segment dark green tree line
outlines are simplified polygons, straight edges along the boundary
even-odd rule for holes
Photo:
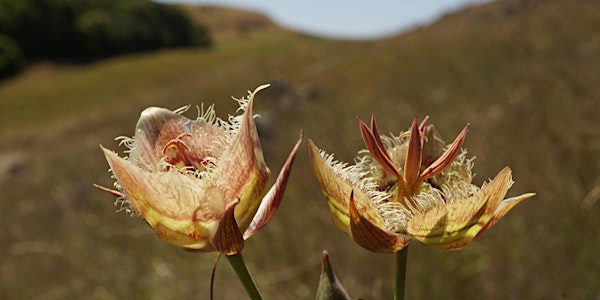
[[[0,0],[0,77],[16,73],[25,63],[42,59],[85,61],[119,54],[151,50],[166,47],[195,46],[207,46],[211,43],[206,29],[195,24],[181,11],[175,7],[146,0]]]

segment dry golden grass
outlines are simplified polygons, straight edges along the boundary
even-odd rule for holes
[[[277,173],[300,130],[340,160],[349,161],[362,146],[355,117],[366,119],[375,109],[383,132],[407,130],[414,115],[428,115],[445,137],[455,136],[468,121],[472,125],[465,146],[476,158],[477,183],[494,176],[504,165],[511,165],[516,182],[509,195],[535,191],[539,195],[519,205],[505,219],[463,251],[447,252],[412,243],[409,252],[407,292],[408,299],[592,299],[600,297],[600,260],[596,254],[600,246],[599,196],[600,166],[600,4],[595,1],[546,1],[501,1],[448,15],[434,25],[397,37],[377,41],[359,42],[327,40],[286,31],[255,15],[239,15],[263,24],[238,34],[226,29],[212,50],[178,49],[116,58],[85,66],[41,66],[19,77],[0,83],[0,158],[0,185],[0,299],[202,299],[208,296],[209,275],[215,255],[190,254],[159,241],[140,219],[115,212],[111,197],[93,189],[91,184],[112,185],[99,144],[120,151],[113,137],[131,134],[142,109],[153,104],[174,109],[187,104],[214,103],[220,117],[232,114],[236,104],[229,96],[241,97],[261,83],[273,82],[271,89],[258,95],[256,108],[267,164]],[[339,277],[354,298],[389,299],[392,293],[393,256],[373,254],[361,249],[331,223],[328,209],[310,169],[306,150],[300,151],[282,207],[270,224],[246,244],[245,257],[265,295],[273,299],[311,299],[316,291],[321,249],[328,249]],[[244,298],[243,289],[225,262],[217,270],[216,299]],[[234,11],[216,11],[220,13],[239,17]]]

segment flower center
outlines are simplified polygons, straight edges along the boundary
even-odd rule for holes
[[[177,169],[189,171],[199,177],[201,172],[205,171],[210,167],[214,167],[214,162],[205,157],[197,157],[192,150],[196,148],[191,133],[183,133],[168,142],[163,148],[162,152],[165,157],[164,161],[166,162],[164,169],[164,171],[169,171],[172,167],[176,167]],[[185,138],[188,142],[184,141]],[[192,144],[192,147],[188,146]]]

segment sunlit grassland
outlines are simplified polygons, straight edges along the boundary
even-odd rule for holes
[[[231,32],[210,50],[178,49],[115,58],[87,65],[39,66],[22,76],[0,83],[0,154],[22,152],[18,170],[9,176],[0,175],[0,298],[207,299],[210,272],[215,254],[190,254],[159,241],[143,221],[115,211],[111,197],[93,189],[92,184],[112,185],[98,143],[122,153],[113,137],[132,134],[139,112],[152,104],[173,109],[189,104],[214,103],[219,117],[226,118],[237,107],[231,96],[239,98],[260,84],[271,82],[274,87],[257,95],[256,109],[266,160],[275,175],[301,130],[320,147],[349,163],[362,145],[355,117],[368,119],[375,110],[382,131],[397,134],[407,129],[413,117],[428,115],[448,142],[468,123],[472,124],[465,146],[475,159],[476,182],[480,184],[507,165],[512,166],[515,183],[508,196],[535,191],[538,196],[519,205],[506,218],[464,250],[448,252],[412,243],[409,252],[407,288],[409,299],[544,299],[551,298],[592,299],[599,296],[600,262],[596,254],[600,244],[600,204],[591,192],[600,182],[600,5],[593,1],[536,1],[516,7],[502,1],[448,16],[435,24],[394,38],[364,42],[339,41],[316,38],[268,26],[237,35]],[[244,254],[263,292],[273,299],[311,299],[317,289],[320,250],[328,249],[338,275],[352,296],[370,299],[391,298],[393,256],[373,254],[359,248],[331,223],[328,209],[313,177],[305,149],[299,154],[281,210],[266,228],[246,243]],[[226,263],[221,262],[217,272],[216,299],[240,298],[244,291]],[[193,118],[195,108],[186,114]]]

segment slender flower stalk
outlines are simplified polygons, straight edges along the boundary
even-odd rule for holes
[[[253,279],[248,270],[241,253],[230,255],[226,255],[226,257],[231,266],[234,270],[240,281],[244,287],[249,296],[253,300],[261,300],[262,296],[257,287]]]
[[[395,289],[394,300],[404,300],[405,291],[406,273],[408,250],[408,246],[395,253],[396,259],[396,264],[395,285]]]

